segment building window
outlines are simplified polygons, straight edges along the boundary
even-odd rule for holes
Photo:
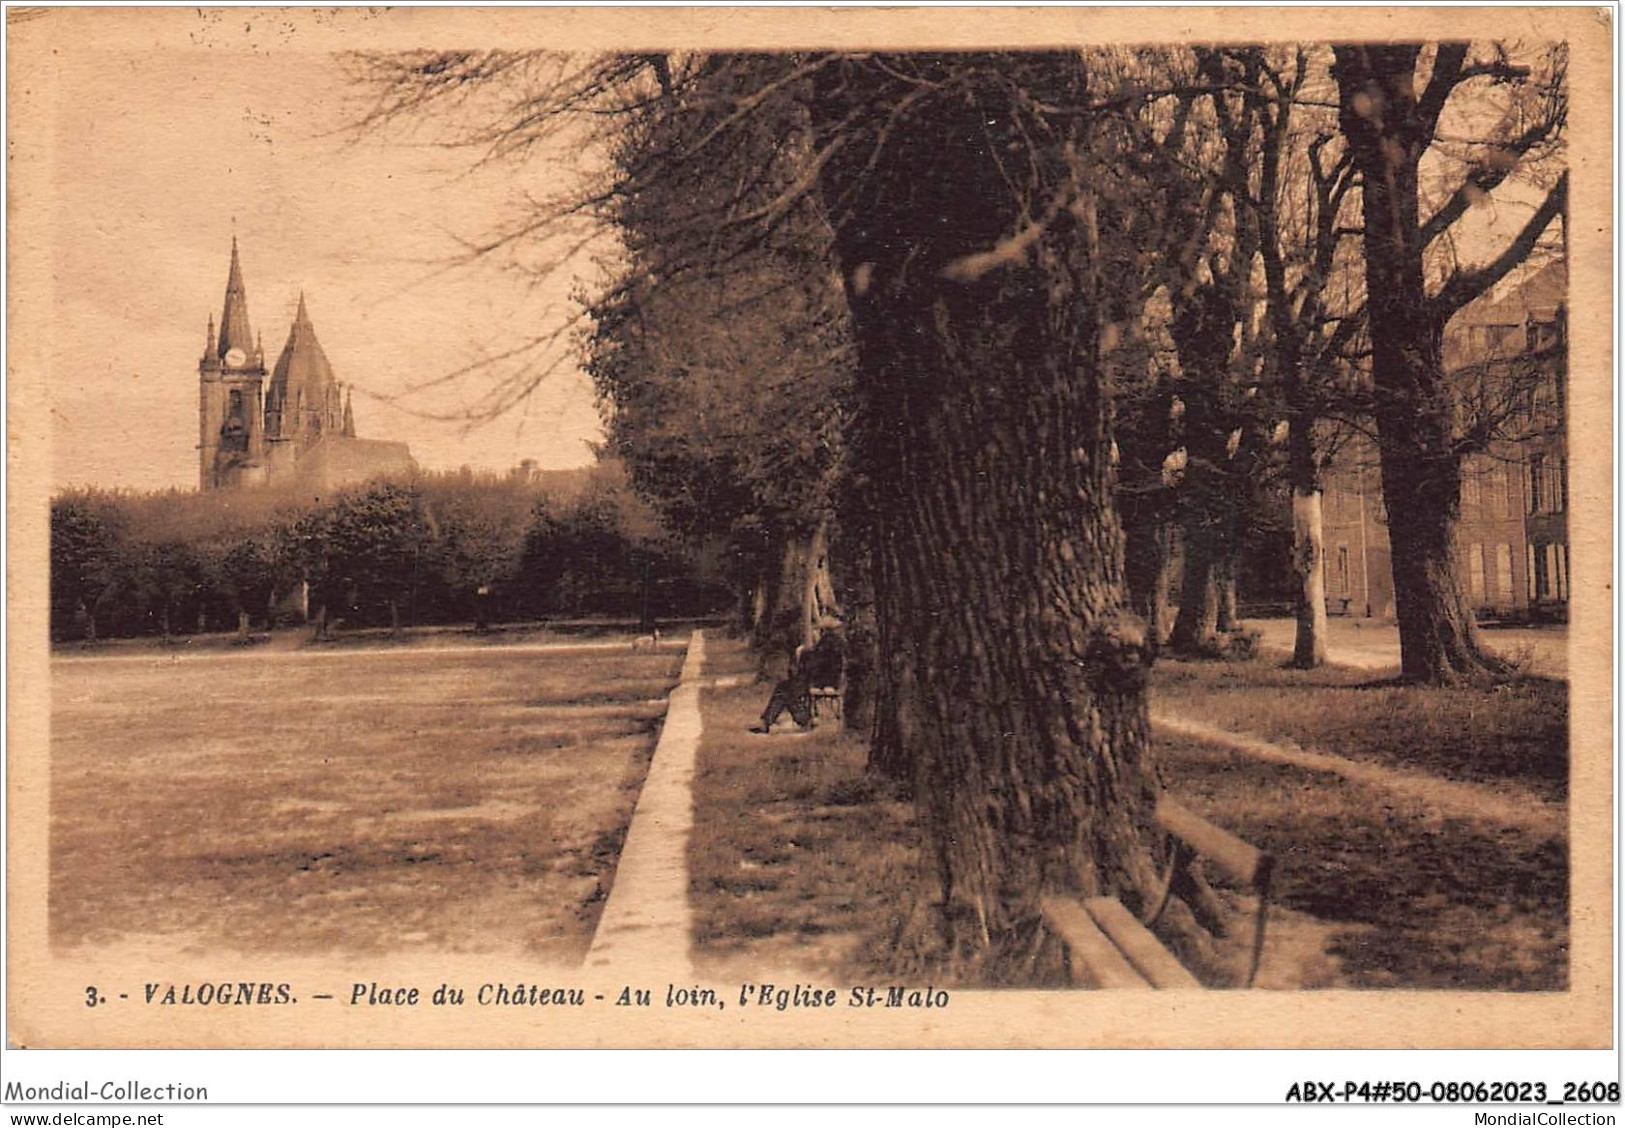
[[[1350,595],[1349,549],[1345,546],[1340,546],[1338,550],[1338,562],[1337,567],[1338,589],[1339,594],[1345,596]]]
[[[1537,549],[1533,543],[1529,542],[1526,546],[1526,600],[1531,603],[1535,602],[1539,596],[1536,584],[1536,571]]]
[[[1485,596],[1485,561],[1484,546],[1480,544],[1473,544],[1469,550],[1469,595],[1476,601],[1482,601]]]
[[[1546,597],[1562,601],[1565,597],[1563,578],[1559,561],[1559,545],[1555,542],[1546,544],[1545,549],[1547,584]]]
[[[1481,506],[1481,483],[1479,474],[1472,469],[1467,469],[1462,482],[1462,500],[1463,508],[1469,513],[1476,516]]]
[[[1496,603],[1498,607],[1506,608],[1512,606],[1514,595],[1512,564],[1512,550],[1510,545],[1504,543],[1497,546],[1496,555]]]
[[[1537,454],[1531,456],[1529,462],[1529,491],[1527,512],[1532,515],[1543,512],[1542,499],[1543,486],[1545,478],[1544,456]]]

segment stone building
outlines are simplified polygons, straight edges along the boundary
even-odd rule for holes
[[[1447,327],[1443,355],[1463,409],[1464,424],[1489,420],[1495,435],[1484,450],[1464,459],[1456,540],[1458,576],[1472,607],[1482,617],[1565,618],[1570,591],[1568,537],[1566,266],[1560,259],[1532,273],[1497,299],[1487,297],[1465,308]],[[1340,450],[1326,475],[1323,524],[1328,612],[1390,619],[1394,612],[1391,555],[1375,445],[1361,436]]]
[[[284,348],[268,377],[261,338],[252,333],[237,243],[234,237],[223,308],[217,333],[213,317],[209,319],[205,352],[199,364],[200,489],[213,490],[264,484],[292,484],[322,492],[371,479],[408,475],[416,468],[405,443],[357,439],[351,394],[335,377],[309,317],[303,293]]]

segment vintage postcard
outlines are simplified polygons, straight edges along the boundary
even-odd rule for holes
[[[1598,1048],[1613,1030],[1612,468],[1611,14],[1592,8],[629,9],[8,9],[7,1039],[20,1048]]]

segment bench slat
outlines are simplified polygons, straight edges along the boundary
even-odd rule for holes
[[[1155,811],[1155,820],[1161,828],[1185,842],[1214,863],[1233,880],[1250,887],[1257,887],[1261,877],[1267,881],[1269,868],[1262,852],[1240,838],[1202,818],[1176,802],[1164,798],[1159,801]]]
[[[1044,921],[1068,946],[1074,981],[1104,989],[1151,989],[1151,983],[1136,971],[1122,953],[1092,920],[1078,901],[1067,898],[1047,896],[1040,900]]]
[[[1137,971],[1159,989],[1201,989],[1201,983],[1115,898],[1097,897],[1084,901],[1084,907],[1092,919],[1120,950]]]

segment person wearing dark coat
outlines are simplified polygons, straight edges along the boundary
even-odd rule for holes
[[[760,726],[752,728],[751,732],[766,733],[787,710],[798,727],[804,731],[812,727],[812,689],[838,686],[844,666],[844,644],[839,633],[840,621],[835,619],[824,619],[819,622],[822,632],[812,648],[799,648],[792,658],[788,677],[775,685],[762,715]]]

